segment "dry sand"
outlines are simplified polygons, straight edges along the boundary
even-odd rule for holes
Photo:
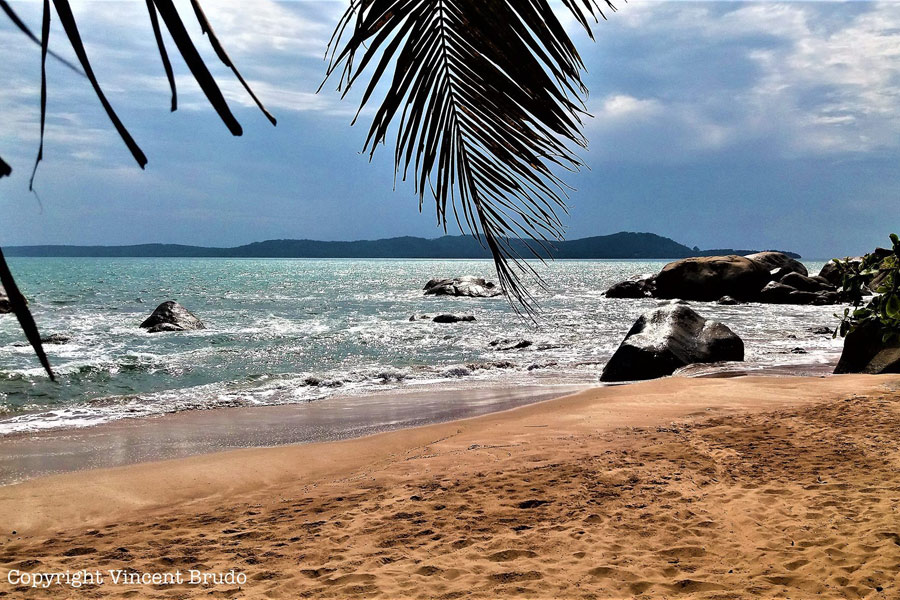
[[[637,385],[600,389],[484,417],[340,442],[242,451],[43,478],[0,488],[0,595],[15,598],[302,598],[307,597],[482,598],[899,598],[900,587],[900,376],[846,376],[825,378],[666,379]],[[249,578],[244,586],[99,586],[34,590],[7,585],[6,570],[41,571],[118,568],[147,572],[240,570]]]

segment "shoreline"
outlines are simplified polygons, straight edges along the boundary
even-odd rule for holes
[[[183,410],[162,414],[120,418],[94,425],[58,427],[0,435],[0,487],[50,475],[160,461],[247,448],[264,448],[352,439],[392,431],[450,422],[509,410],[596,388],[641,385],[648,381],[612,383],[562,383],[553,377],[546,384],[487,381],[484,388],[472,385],[447,388],[438,384],[379,392],[327,397],[321,400],[291,404],[231,407]],[[672,377],[711,379],[746,377],[830,377],[834,367],[831,362],[783,365],[758,369],[739,363],[689,365],[677,371]]]
[[[237,480],[271,482],[272,473],[261,472],[253,464],[270,459],[278,477],[294,477],[283,460],[302,457],[312,459],[312,464],[305,466],[306,475],[318,476],[329,471],[324,465],[346,469],[341,460],[358,467],[369,460],[360,456],[348,461],[348,449],[371,448],[392,456],[401,448],[407,451],[424,443],[457,436],[468,428],[483,433],[495,427],[521,423],[533,417],[546,418],[558,410],[561,414],[553,415],[559,429],[565,431],[566,425],[591,420],[594,416],[580,411],[588,407],[605,415],[602,428],[640,427],[667,422],[671,419],[707,417],[713,414],[768,410],[818,401],[818,392],[841,395],[878,389],[893,384],[900,389],[900,376],[839,375],[828,377],[767,377],[761,376],[713,377],[671,377],[636,383],[589,388],[580,392],[523,404],[501,411],[490,411],[482,415],[328,441],[224,449],[207,453],[94,468],[43,475],[0,487],[0,523],[20,521],[16,531],[28,531],[30,509],[38,510],[44,517],[35,521],[49,526],[47,519],[53,512],[48,505],[28,507],[23,513],[13,500],[29,489],[52,489],[57,485],[81,487],[81,482],[99,490],[105,485],[117,487],[126,481],[152,473],[171,472],[195,483],[181,492],[174,492],[174,482],[168,482],[164,489],[182,500],[190,497],[189,488],[216,486],[231,487],[223,481],[233,475]],[[219,409],[216,413],[279,409],[285,407],[260,407],[256,409]],[[127,493],[117,500],[142,505],[149,504]],[[201,469],[208,479],[190,474],[196,469]],[[654,400],[645,405],[638,403],[648,397]],[[204,415],[199,411],[182,416]]]
[[[126,568],[140,572],[236,569],[248,577],[242,588],[114,586],[61,587],[39,592],[42,597],[115,598],[164,592],[185,598],[217,596],[247,598],[288,597],[635,597],[746,598],[764,596],[881,597],[900,589],[899,548],[894,542],[899,476],[894,463],[900,432],[900,376],[672,378],[600,388],[482,416],[340,441],[226,451],[187,458],[47,476],[0,488],[0,527],[7,528],[0,554],[0,568],[53,571]]]
[[[380,433],[455,421],[508,410],[568,395],[592,387],[588,385],[493,385],[486,388],[393,390],[376,394],[336,397],[300,404],[191,410],[147,417],[125,418],[88,427],[47,429],[43,431],[15,433],[0,437],[0,487],[46,476],[177,459],[249,448],[269,448],[362,438]]]

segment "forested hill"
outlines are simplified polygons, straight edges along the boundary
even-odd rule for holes
[[[470,236],[445,236],[437,239],[402,237],[369,241],[334,242],[307,240],[272,240],[230,248],[220,248],[167,244],[149,244],[125,246],[77,246],[55,245],[4,247],[4,254],[15,257],[201,257],[226,258],[490,258],[490,253]],[[612,235],[598,236],[554,243],[550,256],[559,259],[644,259],[752,253],[756,250],[717,249],[705,251],[689,247],[657,234],[621,232]],[[523,241],[513,239],[512,246],[524,256],[528,253]],[[798,258],[797,254],[787,253]]]

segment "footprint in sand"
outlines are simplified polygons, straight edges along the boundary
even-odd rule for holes
[[[517,505],[519,509],[530,509],[539,507],[550,503],[550,501],[537,499],[532,499],[521,502]]]
[[[533,558],[537,556],[536,552],[525,550],[520,550],[508,549],[510,550],[505,550],[492,554],[487,557],[488,560],[494,562],[506,562],[516,560],[520,558]]]
[[[69,557],[82,556],[95,553],[97,549],[90,547],[74,547],[64,552],[62,556]]]
[[[510,572],[499,573],[490,575],[489,578],[493,582],[501,584],[528,581],[533,581],[543,579],[543,575],[539,571],[517,572],[514,571]]]

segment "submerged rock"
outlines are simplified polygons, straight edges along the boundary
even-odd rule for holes
[[[458,378],[470,376],[472,375],[472,371],[468,367],[464,366],[456,366],[445,369],[441,374],[442,377],[449,378]]]
[[[844,341],[844,348],[839,362],[835,369],[834,374],[858,373],[873,374],[900,373],[900,341],[896,340],[887,343],[883,342],[882,335],[877,325],[868,324],[858,327],[847,335]]]
[[[146,319],[139,327],[149,330],[148,333],[171,332],[175,332],[205,329],[205,325],[194,315],[178,303],[173,301],[167,301],[158,306],[151,316]]]
[[[482,278],[470,276],[465,277],[442,279],[432,279],[424,286],[424,295],[467,297],[494,297],[499,296],[503,293],[497,285]]]
[[[55,345],[62,345],[67,344],[71,341],[71,337],[61,334],[56,333],[42,338],[41,339],[42,344]]]
[[[666,376],[689,364],[744,360],[744,342],[724,324],[707,320],[690,308],[680,304],[670,304],[644,314],[636,322],[603,370],[600,379],[607,382],[643,380]]]
[[[745,257],[731,255],[682,259],[666,265],[656,277],[656,296],[662,298],[678,298],[701,301],[714,301],[724,296],[730,296],[739,300],[755,298],[770,279],[770,272],[759,263]]]
[[[739,301],[732,297],[727,295],[720,298],[717,302],[717,304],[726,306],[730,306],[742,304]]]
[[[489,346],[496,350],[501,351],[523,349],[527,348],[533,345],[533,341],[522,339],[498,339],[490,342]]]
[[[468,322],[472,322],[476,321],[476,317],[469,315],[463,315],[463,316],[448,314],[442,314],[444,315],[439,315],[433,318],[433,322],[438,323],[451,323]]]

